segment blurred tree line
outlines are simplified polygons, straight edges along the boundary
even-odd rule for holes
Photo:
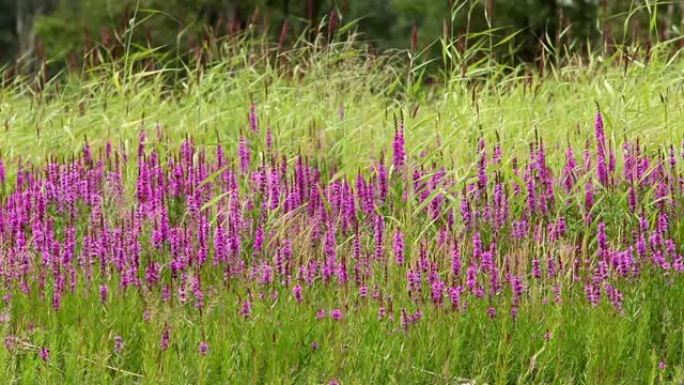
[[[323,34],[352,22],[364,41],[379,49],[392,48],[422,48],[442,37],[458,38],[468,33],[488,30],[496,40],[518,32],[510,41],[515,49],[515,58],[525,61],[535,60],[543,44],[579,51],[608,44],[619,44],[625,40],[649,43],[654,39],[672,39],[681,36],[684,25],[684,0],[657,1],[653,0],[0,0],[0,63],[11,63],[20,58],[49,58],[52,63],[78,64],[84,58],[84,52],[97,45],[106,47],[125,46],[129,39],[132,47],[159,47],[168,52],[191,49],[209,38],[249,30],[272,36],[275,41],[285,44],[304,30],[316,31],[319,25],[324,25]],[[126,35],[134,15],[136,28],[134,35]]]

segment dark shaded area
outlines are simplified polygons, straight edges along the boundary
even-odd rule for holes
[[[394,48],[410,48],[414,39],[417,50],[446,35],[467,49],[467,42],[461,41],[465,33],[492,30],[494,42],[514,32],[520,32],[501,52],[523,61],[537,61],[543,44],[580,52],[588,48],[619,44],[626,40],[650,45],[654,39],[668,39],[682,35],[684,0],[658,2],[638,0],[77,0],[0,0],[0,62],[7,64],[21,58],[50,58],[52,63],[77,64],[84,61],[84,52],[97,45],[107,48],[126,45],[133,15],[137,15],[131,47],[162,47],[169,52],[191,49],[217,37],[248,30],[256,34],[266,34],[285,45],[308,28],[307,38],[312,39],[322,32],[328,38],[343,24],[354,22],[363,39],[379,49]],[[437,56],[440,47],[435,47],[431,53]],[[287,22],[286,34],[281,31]]]

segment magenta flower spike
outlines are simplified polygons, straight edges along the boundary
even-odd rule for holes
[[[50,352],[48,348],[46,347],[43,347],[39,348],[39,355],[42,361],[46,362],[49,360],[50,356]]]
[[[249,121],[249,125],[252,132],[258,132],[259,130],[259,121],[257,111],[257,105],[253,102],[250,107],[249,116],[248,115]]]
[[[342,311],[339,309],[334,309],[330,311],[330,318],[334,320],[335,321],[339,321],[342,319],[343,315]]]
[[[205,356],[208,354],[209,350],[209,346],[207,342],[205,341],[201,341],[199,345],[199,353],[201,356]]]
[[[393,143],[393,165],[396,170],[402,170],[406,162],[407,157],[405,147],[404,130],[404,126],[403,122],[399,122],[398,126],[395,132]]]

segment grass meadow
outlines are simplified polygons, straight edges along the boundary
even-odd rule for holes
[[[52,77],[4,77],[0,93],[0,318],[0,384],[675,384],[684,382],[684,200],[684,61],[672,42],[659,43],[638,57],[617,53],[545,56],[546,67],[500,65],[478,45],[460,56],[457,68],[426,62],[419,54],[402,51],[372,54],[353,38],[328,45],[300,42],[294,49],[280,50],[259,39],[219,40],[202,58],[183,66],[160,65],[154,52],[133,54],[79,71],[65,71]],[[443,45],[444,58],[458,55],[455,45]]]

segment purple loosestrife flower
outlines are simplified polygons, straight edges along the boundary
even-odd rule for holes
[[[533,214],[537,209],[538,205],[537,198],[536,185],[534,177],[532,175],[532,166],[530,165],[527,172],[526,171],[525,176],[527,195],[527,204],[526,206],[529,214]]]
[[[605,143],[606,141],[605,136],[603,119],[601,114],[599,110],[595,117],[595,126],[594,124],[596,138],[598,147],[600,152],[605,152]]]
[[[500,144],[498,143],[497,143],[494,148],[493,151],[492,160],[494,164],[499,164],[501,163],[502,155],[502,149]]]
[[[122,352],[123,350],[124,345],[123,338],[120,336],[115,336],[114,339],[114,352],[117,353],[117,354]]]
[[[472,214],[470,204],[468,200],[465,192],[464,192],[461,199],[459,208],[465,226],[468,228],[470,227],[472,218]]]
[[[511,275],[509,279],[510,284],[512,292],[512,301],[514,305],[519,304],[521,298],[524,290],[524,287],[521,279],[517,276]]]
[[[606,284],[605,287],[606,295],[616,311],[621,312],[622,310],[623,294],[617,289],[610,284]]]
[[[243,136],[241,136],[239,141],[238,150],[238,155],[240,163],[240,171],[244,174],[248,173],[250,166],[250,154],[249,145],[246,138]]]
[[[634,186],[630,186],[628,192],[628,204],[629,208],[632,213],[636,212],[637,206],[637,197],[636,190]]]
[[[293,288],[293,295],[297,303],[301,303],[303,301],[302,286],[298,284],[296,284]]]
[[[387,315],[387,309],[383,306],[382,306],[378,308],[378,319],[380,320],[384,319]]]
[[[432,300],[434,305],[438,307],[442,304],[443,300],[443,296],[446,285],[440,280],[436,280],[432,283],[431,292]]]
[[[605,136],[602,116],[599,111],[596,116],[595,123],[595,132],[597,144],[597,175],[600,183],[604,185],[604,186],[608,185],[609,170],[606,161],[606,140]]]
[[[416,296],[420,296],[421,288],[421,278],[420,273],[413,270],[407,270],[408,291],[410,296],[412,297]]]
[[[451,272],[454,279],[460,275],[461,271],[462,264],[461,259],[461,253],[458,245],[454,243],[451,250]]]
[[[573,188],[575,184],[576,180],[575,171],[577,166],[574,153],[572,147],[569,146],[566,151],[565,155],[566,161],[562,174],[563,186],[565,188],[566,192],[570,192]]]
[[[404,247],[405,247],[403,235],[401,231],[397,230],[394,235],[393,240],[393,249],[396,263],[399,265],[403,265],[405,260]]]
[[[209,346],[207,342],[205,341],[201,341],[199,345],[199,353],[200,355],[205,356],[207,355],[209,350]]]
[[[666,234],[668,230],[669,226],[669,221],[667,213],[662,212],[658,216],[656,226],[657,231],[661,234]]]
[[[249,125],[252,132],[258,132],[259,130],[259,124],[257,111],[257,107],[255,103],[252,103],[250,107],[249,115],[248,117],[249,121]]]
[[[18,337],[12,335],[8,335],[4,337],[4,344],[7,350],[11,352],[15,349],[17,344],[19,341]]]
[[[608,265],[606,261],[604,260],[600,260],[597,264],[597,265],[592,278],[594,283],[598,285],[599,285],[608,278]]]
[[[588,217],[589,216],[594,204],[594,193],[593,184],[591,180],[589,180],[585,185],[585,213]]]
[[[406,157],[404,134],[404,127],[403,122],[399,122],[398,126],[395,132],[393,143],[393,165],[396,170],[402,169],[405,165],[407,156]]]
[[[384,238],[385,220],[382,215],[377,215],[374,222],[374,230],[375,252],[375,258],[379,260],[383,257],[384,245]]]
[[[263,246],[265,234],[264,235],[264,230],[262,225],[259,225],[255,231],[254,242],[254,243],[253,247],[255,251],[261,251]]]
[[[415,323],[419,321],[423,318],[423,314],[421,310],[417,308],[411,316],[411,323]]]
[[[600,287],[598,287],[591,283],[586,283],[584,289],[585,289],[585,293],[588,301],[592,307],[596,307],[598,304],[600,300]]]
[[[46,362],[49,360],[50,352],[48,348],[46,347],[41,347],[39,350],[39,355],[41,359],[42,360]]]
[[[332,227],[327,230],[324,246],[324,250],[325,260],[323,264],[323,279],[325,283],[328,283],[334,274],[337,266],[337,262],[336,255],[337,257],[336,249],[337,245],[335,235],[335,231]]]
[[[378,190],[380,201],[384,203],[388,195],[388,180],[387,171],[383,162],[380,162],[377,167],[378,186]]]
[[[262,271],[261,278],[261,280],[262,284],[267,285],[273,282],[273,270],[271,266],[267,263],[263,263],[261,271]]]
[[[532,263],[532,274],[534,278],[539,279],[543,276],[542,275],[540,267],[540,262],[538,258],[534,258],[531,263]]]
[[[526,220],[522,219],[523,220],[519,220],[513,221],[512,226],[512,234],[513,238],[519,240],[523,239],[527,236],[528,230],[528,224]]]
[[[605,186],[608,185],[608,172],[606,164],[605,157],[604,156],[599,154],[597,164],[597,173],[598,179],[601,184]]]
[[[478,168],[478,187],[480,191],[485,191],[487,187],[488,182],[487,173],[487,161],[486,154],[483,152],[480,157]],[[484,139],[480,139],[480,143],[484,143]]]
[[[107,302],[108,296],[108,290],[109,292],[107,285],[103,284],[102,284],[99,289],[100,300],[103,304]]]
[[[557,266],[555,258],[549,256],[547,259],[547,272],[549,277],[556,277],[557,273],[558,273]]]
[[[477,265],[473,264],[471,264],[466,271],[466,285],[471,292],[474,292],[475,289],[477,284],[477,277],[478,269]]]
[[[480,266],[483,272],[490,273],[494,270],[495,267],[494,262],[494,255],[493,251],[494,251],[493,247],[488,250],[482,253]]]
[[[479,231],[475,232],[472,238],[473,256],[473,260],[478,263],[481,259],[483,251],[483,246],[480,233]]]
[[[316,313],[316,318],[317,320],[321,320],[325,318],[326,316],[326,311],[323,309],[319,309]]]
[[[191,287],[195,301],[195,308],[200,309],[204,308],[204,293],[201,288],[201,284],[200,277],[198,276],[192,278],[192,283]]]
[[[330,318],[336,321],[340,321],[342,319],[343,315],[342,311],[339,309],[332,309],[334,310],[330,311]]]
[[[265,138],[266,144],[266,148],[268,153],[272,153],[273,147],[273,135],[272,131],[270,127],[267,128],[266,136],[266,140]]]
[[[170,330],[168,326],[166,325],[163,330],[162,333],[160,340],[160,350],[163,351],[167,350],[169,346],[170,338]]]
[[[411,322],[410,316],[408,314],[407,310],[403,307],[400,311],[400,321],[402,328],[405,332],[407,332]]]
[[[599,249],[599,255],[602,259],[606,260],[608,256],[608,247],[606,231],[606,226],[604,222],[600,222],[598,226],[598,233],[597,238]]]
[[[458,286],[456,287],[451,287],[449,290],[449,296],[452,306],[453,309],[459,311],[461,310],[461,294],[463,290],[462,287]]]
[[[507,198],[505,190],[503,183],[497,183],[494,189],[495,223],[495,228],[500,229],[504,226],[508,219],[509,210]]]
[[[336,269],[336,272],[339,284],[342,285],[346,284],[348,280],[348,273],[346,264],[342,262],[338,262]]]
[[[608,171],[611,176],[615,171],[616,169],[616,161],[615,152],[611,149],[609,150],[609,154]]]
[[[152,262],[148,264],[148,265],[145,271],[145,279],[149,287],[151,288],[156,284],[160,277],[160,264],[157,262]]]
[[[252,313],[252,307],[251,303],[249,299],[246,299],[242,304],[240,312],[240,315],[245,318],[250,318]]]

